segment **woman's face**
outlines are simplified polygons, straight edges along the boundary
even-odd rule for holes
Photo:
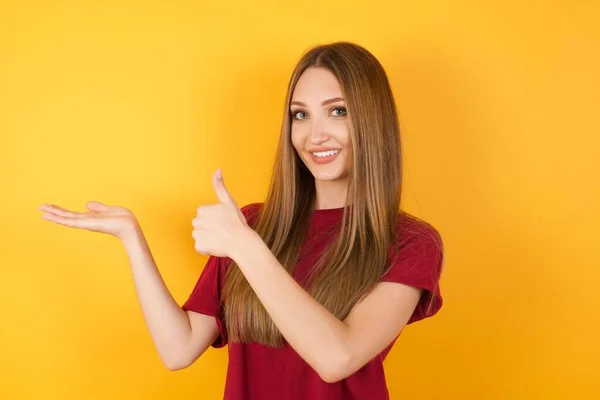
[[[334,75],[326,68],[312,67],[304,71],[296,84],[292,97],[290,107],[291,117],[291,137],[293,145],[302,160],[316,180],[329,181],[347,179],[352,163],[352,150],[346,106],[339,83]]]

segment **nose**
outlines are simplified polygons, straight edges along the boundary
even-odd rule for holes
[[[324,128],[324,123],[316,118],[315,119],[311,127],[311,134],[309,139],[311,143],[315,145],[319,145],[329,140],[330,136]]]
[[[315,133],[311,134],[310,138],[310,142],[315,145],[319,145],[325,142],[329,139],[329,135],[320,131],[319,132],[321,133]]]

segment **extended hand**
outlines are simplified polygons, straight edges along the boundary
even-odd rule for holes
[[[65,226],[110,234],[120,238],[126,233],[132,230],[138,225],[135,217],[131,211],[123,207],[106,205],[100,202],[94,201],[89,201],[85,207],[90,211],[84,212],[79,212],[71,211],[55,205],[42,204],[39,209],[45,212],[41,218]]]

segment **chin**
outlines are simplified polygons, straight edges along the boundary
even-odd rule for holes
[[[334,181],[346,179],[348,176],[348,172],[345,166],[345,158],[340,158],[328,164],[320,164],[314,163],[310,155],[303,155],[303,162],[314,178],[315,180],[324,181]]]
[[[324,181],[334,181],[346,178],[347,174],[344,173],[344,171],[334,170],[329,171],[319,170],[319,168],[312,168],[311,172],[315,180]]]

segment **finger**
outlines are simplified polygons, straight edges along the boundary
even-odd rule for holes
[[[208,213],[210,213],[214,208],[218,206],[218,204],[208,204],[197,207],[196,212],[197,217],[195,219],[197,224],[198,224],[202,221],[202,217]]]
[[[108,210],[108,206],[100,202],[96,201],[88,201],[85,207],[91,211],[98,212],[104,212]]]
[[[203,214],[207,211],[207,207],[212,206],[210,205],[206,205],[208,206],[199,207],[197,210],[197,215],[191,222],[192,225],[194,229],[198,229],[202,227],[203,218]]]
[[[60,216],[65,217],[74,217],[82,215],[84,215],[87,213],[77,212],[71,211],[61,207],[54,205],[43,204],[39,209],[42,211]]]
[[[70,227],[78,228],[91,229],[93,221],[89,219],[82,215],[80,215],[73,217],[65,217],[58,215],[46,213],[42,217],[43,219],[62,225]]]
[[[235,209],[240,219],[243,223],[247,225],[246,219],[243,213],[237,203],[231,195],[225,185],[222,176],[222,172],[219,168],[213,176],[213,186],[221,204],[228,204],[232,205]]]
[[[225,204],[232,204],[237,206],[232,196],[231,196],[224,183],[221,169],[218,169],[214,175],[213,173],[213,186],[218,198],[220,203]]]

